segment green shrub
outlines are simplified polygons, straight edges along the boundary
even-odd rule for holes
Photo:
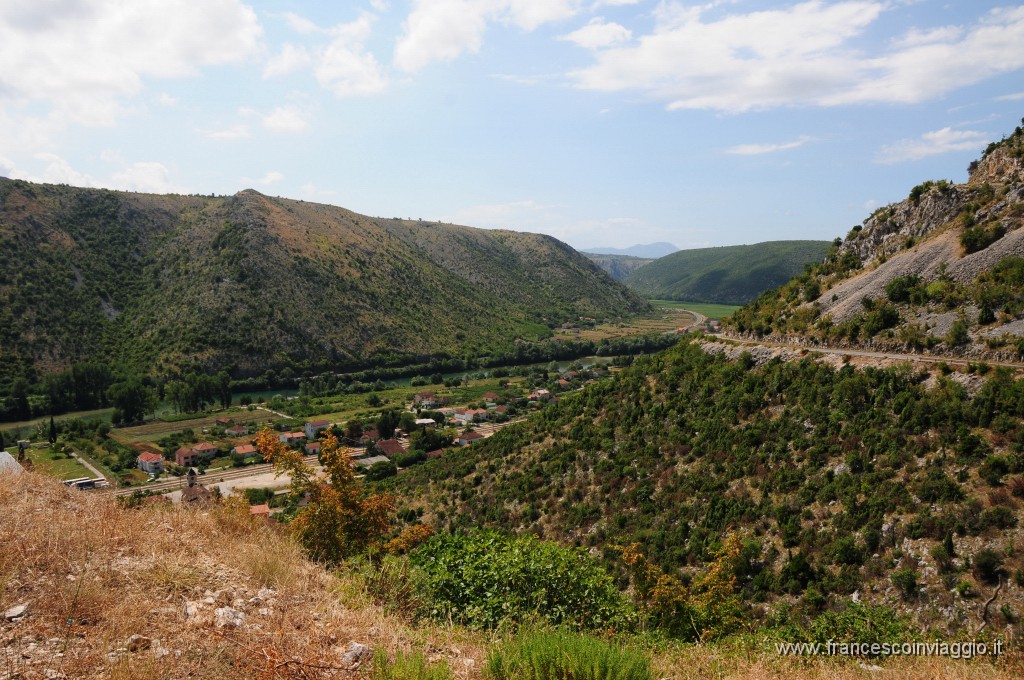
[[[489,652],[485,668],[485,676],[491,680],[517,680],[521,678],[536,680],[649,680],[653,677],[649,661],[641,652],[588,636],[558,631],[528,633],[506,643],[495,646]]]
[[[436,663],[428,663],[421,652],[414,652],[407,655],[398,651],[394,662],[389,661],[386,653],[379,649],[374,653],[372,680],[454,680],[455,676],[446,661],[442,660]]]
[[[989,583],[994,583],[998,580],[1002,573],[1003,559],[1001,555],[992,549],[985,548],[977,552],[973,560],[973,566],[975,575],[980,579]]]
[[[824,643],[830,640],[849,640],[864,643],[891,643],[917,639],[917,635],[909,620],[892,609],[882,605],[867,605],[852,601],[847,603],[845,609],[839,612],[826,612],[813,621],[808,632],[810,639],[816,642]]]
[[[493,628],[506,619],[521,621],[536,617],[556,625],[565,623],[584,628],[627,627],[634,617],[633,612],[606,571],[584,552],[541,541],[531,536],[515,537],[492,531],[478,531],[469,534],[439,535],[410,554],[411,563],[423,571],[425,595],[430,601],[430,612],[434,617],[478,627]]]
[[[904,599],[908,599],[917,593],[918,587],[918,575],[916,571],[910,568],[905,567],[894,571],[891,575],[891,579],[895,587],[899,589]]]

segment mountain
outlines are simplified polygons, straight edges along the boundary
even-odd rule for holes
[[[584,316],[616,316],[646,310],[646,303],[567,245],[549,236],[417,221],[366,217],[338,207],[265,196],[249,189],[230,197],[160,196],[0,180],[0,389],[19,373],[31,377],[91,358],[153,374],[166,374],[193,367],[209,370],[230,366],[239,375],[286,367],[301,371],[397,360],[409,356],[477,353],[547,336],[554,324]]]
[[[624,255],[643,258],[654,259],[670,254],[679,250],[675,245],[667,242],[656,242],[649,244],[637,244],[627,248],[601,247],[585,248],[581,250],[586,254],[607,255]]]
[[[614,280],[623,281],[629,274],[642,267],[656,260],[648,258],[643,258],[626,255],[610,255],[596,254],[584,252],[583,254],[611,276]]]
[[[1024,146],[1024,125],[1003,140],[989,146],[982,158],[972,164],[966,184],[930,180],[913,188],[906,200],[880,208],[852,230],[824,262],[736,313],[731,323],[736,332],[806,339],[819,343],[849,345],[867,344],[904,351],[936,350],[942,353],[1008,359],[1024,355],[1024,228]]]
[[[828,251],[830,243],[823,241],[775,241],[755,244],[684,250],[670,254],[636,270],[622,281],[648,299],[663,299],[726,304],[742,304],[750,301],[765,291],[783,284],[802,271],[806,265],[821,261]]]

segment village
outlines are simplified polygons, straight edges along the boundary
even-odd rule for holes
[[[577,363],[535,379],[486,379],[451,387],[414,390],[396,387],[362,399],[361,404],[378,404],[375,408],[361,408],[345,418],[315,417],[300,419],[286,412],[291,405],[297,411],[310,401],[296,396],[275,399],[268,403],[240,403],[211,414],[176,417],[108,431],[108,437],[134,456],[133,468],[115,473],[101,461],[100,448],[90,453],[81,439],[58,445],[22,440],[16,453],[0,455],[7,467],[32,466],[34,461],[49,464],[42,452],[58,451],[49,457],[68,459],[53,470],[71,487],[153,502],[201,505],[235,494],[248,500],[253,515],[269,518],[283,510],[289,477],[277,475],[255,446],[255,434],[262,428],[271,428],[283,445],[302,453],[309,465],[318,464],[322,438],[328,434],[336,437],[362,477],[379,482],[410,467],[440,458],[453,449],[470,447],[545,405],[558,402],[559,395],[611,375],[605,363],[586,367]]]

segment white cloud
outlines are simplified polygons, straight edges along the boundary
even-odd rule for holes
[[[300,110],[295,107],[287,106],[279,106],[263,117],[262,124],[266,129],[277,132],[302,132],[308,128],[308,122],[304,114]]]
[[[282,47],[279,53],[267,61],[264,67],[263,76],[268,78],[286,75],[309,65],[313,59],[305,47],[286,43]]]
[[[140,91],[146,78],[171,78],[193,75],[203,66],[238,62],[256,51],[262,31],[254,11],[240,0],[208,0],[202,3],[179,0],[9,0],[0,5],[0,101],[44,102],[69,120],[96,125],[111,124],[122,109],[122,99]]]
[[[278,171],[268,171],[262,178],[254,179],[244,177],[240,180],[243,185],[257,185],[268,186],[280,182],[285,178],[284,174]]]
[[[1019,92],[1011,94],[999,96],[994,99],[997,101],[1017,101],[1024,100],[1024,92]]]
[[[0,156],[0,177],[7,177],[9,178],[14,176],[15,168],[14,162],[4,157]]]
[[[210,139],[219,140],[227,140],[244,139],[250,137],[250,130],[248,126],[244,124],[238,124],[230,127],[209,132],[205,135]]]
[[[625,6],[637,4],[640,0],[598,0],[594,4],[594,9],[606,6]]]
[[[801,136],[795,140],[781,143],[747,144],[736,145],[725,150],[727,153],[737,155],[760,155],[774,153],[797,148],[814,140],[809,136]]]
[[[370,0],[370,5],[375,11],[383,13],[389,9],[389,3],[385,0]]]
[[[129,191],[164,194],[171,193],[188,193],[188,190],[172,182],[169,171],[163,164],[156,162],[136,162],[120,171],[113,174],[111,179],[112,187]]]
[[[993,10],[967,28],[948,27],[926,31],[912,29],[880,51],[865,54],[854,42],[893,5],[879,0],[847,0],[831,3],[811,0],[783,8],[743,13],[722,14],[720,7],[712,19],[706,7],[685,6],[671,1],[658,6],[655,29],[632,44],[598,52],[594,64],[571,74],[581,88],[608,91],[637,90],[667,103],[670,109],[706,109],[736,111],[808,104],[824,106],[865,103],[910,103],[923,101],[1001,73],[1008,73],[1024,67],[1024,6]]]
[[[603,48],[629,41],[633,33],[628,29],[614,22],[605,23],[603,17],[595,17],[588,22],[588,24],[568,34],[564,35],[559,39],[573,42],[582,47],[593,49]]]
[[[890,164],[906,161],[918,160],[929,156],[958,151],[978,151],[990,141],[984,132],[969,130],[954,130],[950,126],[936,131],[928,132],[915,139],[904,139],[883,147],[875,158],[877,163]]]
[[[331,37],[328,44],[314,47],[285,44],[280,53],[269,60],[264,69],[264,78],[284,75],[311,65],[319,84],[339,97],[376,94],[388,88],[389,81],[384,69],[373,54],[365,48],[365,42],[371,36],[375,15],[363,11],[355,20],[326,28],[321,28],[311,21],[291,13],[285,14],[285,20],[293,29],[303,34],[317,34]]]
[[[166,93],[161,93],[157,99],[158,103],[164,106],[169,106],[169,107],[177,105],[179,99]]]
[[[481,48],[484,34],[489,22],[500,21],[531,31],[543,24],[570,18],[577,13],[581,4],[580,0],[414,0],[412,10],[403,24],[403,33],[399,38],[394,51],[394,64],[408,73],[417,72],[433,61],[450,61],[467,52],[475,53]]]
[[[35,159],[46,163],[40,175],[24,177],[30,181],[59,184],[66,184],[83,187],[94,187],[98,186],[93,178],[74,169],[66,160],[55,154],[49,153],[34,154]]]

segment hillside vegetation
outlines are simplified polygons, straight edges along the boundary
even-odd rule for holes
[[[1024,510],[1024,382],[1000,370],[982,383],[960,374],[932,377],[905,367],[881,369],[838,368],[815,360],[758,362],[741,350],[697,339],[638,361],[615,377],[565,397],[522,425],[506,428],[473,449],[454,451],[396,478],[396,490],[428,520],[453,530],[482,525],[531,534],[590,549],[621,569],[615,545],[635,544],[662,570],[685,583],[706,569],[730,530],[744,533],[736,584],[744,605],[744,620],[814,617],[852,598],[901,609],[926,630],[966,633],[976,629],[987,615],[989,629],[1002,630],[1024,612]],[[982,604],[1003,583],[995,605],[985,614]]]
[[[622,281],[633,272],[642,267],[655,261],[653,258],[643,258],[626,255],[616,255],[596,254],[583,252],[583,254],[616,280]]]
[[[780,286],[802,271],[806,265],[819,262],[826,256],[830,243],[822,241],[776,241],[756,244],[684,250],[673,253],[637,269],[623,280],[625,284],[647,298],[730,304],[745,304],[765,291]]]
[[[982,158],[972,164],[967,184],[931,180],[914,187],[906,200],[879,209],[853,229],[825,261],[734,314],[731,328],[741,333],[843,345],[863,345],[915,352],[927,350],[978,358],[1015,359],[1024,355],[1024,190],[1024,129],[1022,125],[1004,140],[990,145]]]
[[[297,371],[362,367],[419,357],[474,354],[550,335],[550,326],[582,316],[603,318],[647,310],[647,304],[562,242],[541,235],[414,221],[371,218],[330,206],[265,196],[250,190],[229,197],[157,196],[0,180],[0,393],[19,375],[34,383],[43,374],[96,358],[139,374],[172,375],[186,369],[216,370],[229,367],[238,376],[287,367]]]

